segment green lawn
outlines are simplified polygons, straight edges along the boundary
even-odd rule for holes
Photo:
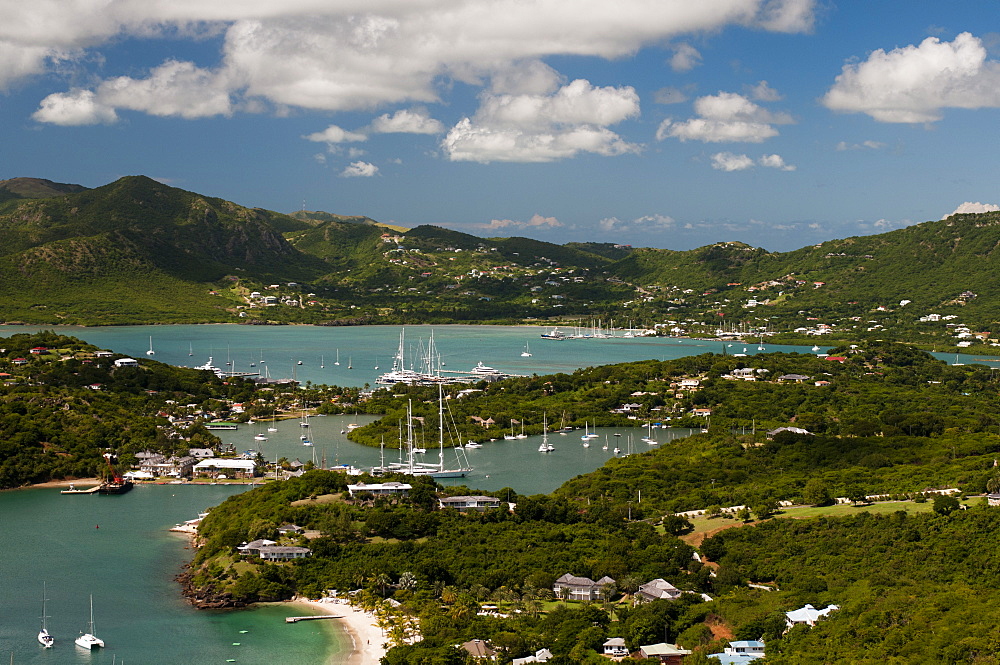
[[[818,507],[814,506],[797,506],[781,510],[774,518],[784,518],[803,519],[821,516],[846,516],[864,512],[883,514],[903,511],[909,514],[930,512],[933,507],[933,501],[929,500],[923,503],[918,503],[911,501],[888,501],[856,506],[849,504],[844,504]],[[741,525],[739,520],[724,516],[712,518],[701,516],[689,520],[694,526],[694,530],[689,536],[711,533],[722,528]],[[961,502],[966,505],[974,505],[985,500],[980,497],[973,497]]]

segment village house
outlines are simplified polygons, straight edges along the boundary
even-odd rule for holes
[[[662,599],[673,600],[680,597],[681,591],[661,578],[657,578],[640,586],[638,592],[638,598],[645,602]]]
[[[495,660],[496,656],[496,651],[485,641],[478,639],[474,639],[461,644],[461,648],[474,659],[479,660]]]
[[[717,658],[722,665],[742,665],[765,656],[765,646],[763,642],[756,640],[746,640],[730,642],[729,646],[725,647],[723,653],[709,654],[707,658]]]
[[[610,638],[603,644],[603,655],[614,658],[618,658],[628,656],[629,654],[624,638],[620,637],[616,637]]]
[[[114,365],[116,368],[125,367],[139,367],[138,361],[134,359],[125,357],[127,358],[121,358],[114,361]]]
[[[676,644],[662,643],[640,646],[639,650],[640,658],[657,659],[660,663],[664,663],[672,665],[681,665],[685,656],[691,654],[690,650],[681,649]]]
[[[514,658],[511,665],[526,665],[530,663],[541,663],[548,662],[552,657],[551,652],[545,648],[541,648],[531,655],[521,658]]]
[[[567,573],[557,579],[553,586],[553,591],[556,597],[571,600],[593,601],[599,599],[604,588],[616,583],[614,579],[606,576],[596,582],[587,577],[577,577]]]
[[[831,612],[840,608],[835,605],[831,605],[821,610],[817,610],[811,604],[807,604],[803,607],[792,611],[786,612],[786,624],[788,629],[798,624],[804,624],[812,627],[821,618],[825,617]]]

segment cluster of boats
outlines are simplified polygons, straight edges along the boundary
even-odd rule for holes
[[[480,362],[469,371],[455,371],[443,369],[444,364],[434,342],[433,332],[431,334],[425,349],[421,343],[416,354],[419,358],[418,369],[411,363],[408,368],[405,358],[405,331],[401,331],[397,353],[393,357],[392,369],[376,377],[375,385],[390,386],[400,383],[408,385],[426,386],[459,384],[482,381],[496,381],[516,376],[501,371]],[[526,350],[521,356],[530,356],[526,346]]]
[[[90,618],[87,632],[79,635],[75,640],[75,644],[80,647],[89,650],[97,648],[101,648],[105,646],[105,642],[96,636],[94,628],[93,595],[90,598]],[[37,638],[38,642],[45,648],[52,648],[55,644],[55,637],[48,632],[47,625],[46,602],[47,602],[45,586],[43,582],[42,608],[41,625]]]

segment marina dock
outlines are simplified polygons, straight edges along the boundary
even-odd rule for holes
[[[343,618],[335,615],[318,615],[316,616],[304,616],[286,617],[285,620],[286,623],[296,623],[300,621],[316,620],[325,619],[332,619]]]
[[[71,485],[69,489],[61,490],[61,494],[93,494],[98,492],[101,486],[102,485],[97,485],[89,488],[83,489],[78,489]]]

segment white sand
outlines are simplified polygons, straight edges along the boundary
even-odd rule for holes
[[[335,615],[340,618],[334,620],[341,624],[350,636],[353,642],[353,651],[348,662],[352,665],[377,665],[385,654],[387,650],[382,646],[385,639],[381,630],[377,625],[374,615],[355,608],[345,602],[323,602],[297,597],[292,602],[310,607],[318,613]]]

